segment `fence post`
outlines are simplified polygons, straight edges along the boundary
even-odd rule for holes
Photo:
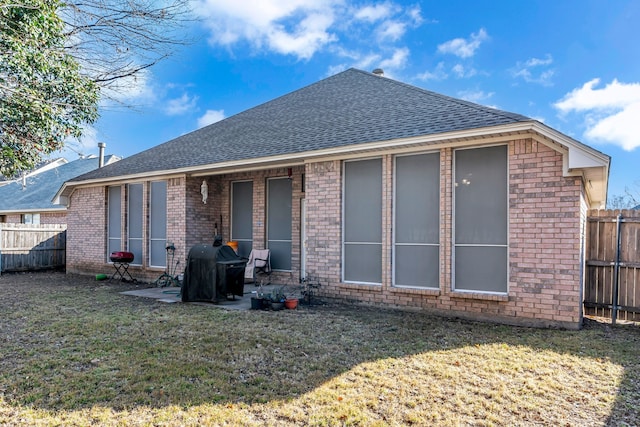
[[[622,214],[618,213],[616,220],[616,241],[617,239],[613,283],[612,320],[612,325],[615,325],[617,320],[618,305],[619,283],[620,256],[621,246],[621,232]]]

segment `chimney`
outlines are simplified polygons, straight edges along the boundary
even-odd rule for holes
[[[384,76],[384,72],[383,69],[379,68],[377,68],[372,71],[373,74],[379,76],[379,77],[383,77]]]
[[[98,144],[99,150],[99,168],[102,168],[104,165],[104,150],[106,146],[107,145],[103,142],[99,142]]]

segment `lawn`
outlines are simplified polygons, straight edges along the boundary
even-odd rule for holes
[[[316,425],[323,426],[350,425],[374,426],[401,425],[552,425],[588,426],[640,424],[640,326],[613,327],[589,320],[582,331],[547,330],[478,323],[417,313],[335,305],[316,306],[278,312],[260,311],[229,311],[205,305],[163,303],[118,293],[135,285],[98,282],[89,277],[69,276],[59,273],[0,275],[2,321],[0,331],[0,425],[181,425]]]

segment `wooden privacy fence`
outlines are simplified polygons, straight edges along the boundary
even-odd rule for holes
[[[634,210],[591,210],[588,215],[586,253],[586,277],[584,297],[585,314],[612,318],[612,324],[618,319],[640,321],[640,211]]]
[[[19,271],[29,271],[47,269],[64,268],[66,261],[66,224],[43,225],[0,223],[0,272]]]

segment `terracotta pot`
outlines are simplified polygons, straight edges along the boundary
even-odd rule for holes
[[[288,298],[290,299],[286,299],[284,303],[286,308],[289,309],[296,309],[298,305],[299,300],[295,298]]]

